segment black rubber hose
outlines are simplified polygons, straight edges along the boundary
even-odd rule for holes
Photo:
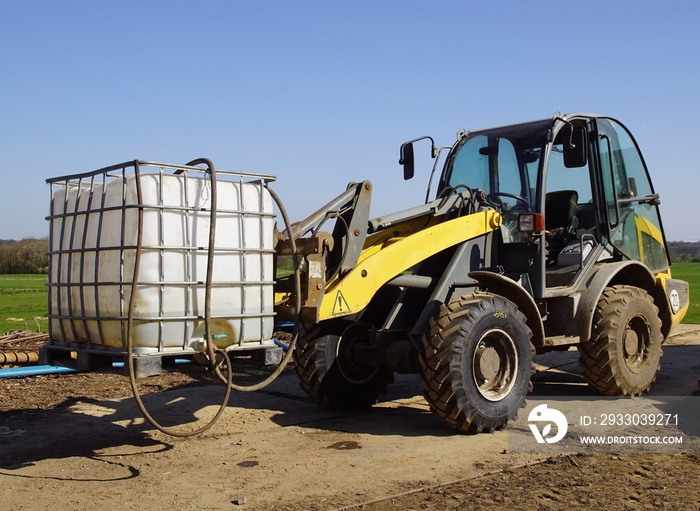
[[[232,385],[232,370],[230,358],[224,350],[214,349],[211,339],[210,325],[211,321],[211,291],[212,283],[217,202],[216,173],[213,163],[207,159],[201,158],[186,164],[191,167],[200,164],[207,165],[211,180],[212,194],[210,213],[210,224],[206,282],[205,287],[205,336],[209,361],[213,370],[222,378],[221,374],[216,365],[216,354],[220,352],[227,367],[227,384],[224,398],[215,416],[203,426],[194,430],[185,432],[163,426],[150,415],[141,398],[136,382],[133,358],[133,319],[141,256],[143,224],[143,206],[139,167],[138,162],[135,162],[135,174],[137,186],[138,224],[136,252],[130,298],[127,325],[127,360],[129,379],[134,397],[140,410],[149,423],[158,430],[168,435],[176,437],[188,437],[200,434],[211,428],[220,418],[227,406],[230,396]]]
[[[136,254],[128,318],[127,353],[129,377],[133,393],[138,406],[145,418],[157,429],[166,434],[177,437],[187,437],[197,435],[211,428],[224,412],[232,389],[247,392],[259,390],[273,382],[285,368],[292,357],[300,329],[301,295],[300,265],[294,238],[290,236],[290,246],[294,263],[295,307],[295,319],[293,333],[286,355],[273,373],[261,382],[251,385],[235,385],[232,380],[233,369],[231,361],[226,351],[214,347],[211,341],[211,295],[216,227],[217,198],[216,171],[212,162],[204,157],[190,162],[186,166],[206,165],[211,178],[212,192],[207,270],[205,289],[205,330],[206,352],[213,371],[226,385],[225,397],[216,415],[206,425],[191,431],[183,432],[162,426],[148,412],[141,399],[136,383],[133,362],[133,321],[135,298],[140,263],[143,223],[143,211],[138,162],[135,166],[137,185],[137,196],[139,217]],[[288,215],[280,198],[273,190],[265,186],[278,207],[288,233],[292,231]],[[220,366],[224,362],[227,368],[225,379],[221,373]],[[216,361],[216,354],[221,354],[223,359],[219,365]]]
[[[207,166],[211,182],[211,193],[210,224],[207,257],[207,266],[205,286],[205,338],[207,354],[213,369],[216,365],[215,360],[215,352],[211,337],[211,293],[213,278],[216,232],[216,223],[218,207],[217,186],[217,179],[215,167],[209,159],[203,158],[198,158],[187,163],[187,166],[194,166],[202,164]],[[230,367],[228,372],[231,373]]]

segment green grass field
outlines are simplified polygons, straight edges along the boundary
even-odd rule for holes
[[[47,331],[48,321],[43,317],[48,311],[48,290],[46,286],[47,275],[0,275],[0,333],[19,329],[37,331],[37,324],[33,317],[40,317],[39,323],[42,331]]]
[[[47,275],[0,275],[0,333],[18,329],[37,330],[37,323],[33,318],[40,317],[39,323],[42,331],[47,331],[48,321],[42,316],[48,312],[47,288],[45,285],[47,281]],[[672,269],[673,277],[690,282],[690,307],[683,323],[700,323],[700,263],[673,263]]]
[[[672,276],[677,279],[686,280],[690,285],[690,306],[684,319],[683,323],[695,324],[700,323],[700,263],[686,262],[679,262],[672,265]]]

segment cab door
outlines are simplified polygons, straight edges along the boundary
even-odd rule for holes
[[[655,273],[665,270],[670,266],[659,211],[659,197],[654,191],[645,163],[636,143],[627,129],[617,121],[609,118],[598,118],[596,121],[597,129],[599,176],[604,198],[603,214],[609,241],[624,258],[641,261]]]

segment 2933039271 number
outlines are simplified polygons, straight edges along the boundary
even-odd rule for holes
[[[648,413],[619,413],[615,414],[611,413],[609,414],[601,414],[598,419],[597,424],[601,426],[678,426],[678,414]]]

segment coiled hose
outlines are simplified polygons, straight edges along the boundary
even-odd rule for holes
[[[207,267],[205,287],[205,332],[206,354],[209,365],[220,380],[226,384],[226,391],[222,402],[215,416],[203,426],[190,431],[183,431],[162,425],[155,420],[144,405],[137,386],[133,357],[133,323],[136,293],[140,264],[144,211],[142,205],[142,196],[141,187],[137,185],[138,225],[136,252],[127,321],[127,360],[129,380],[135,400],[142,414],[151,425],[165,434],[176,437],[188,437],[200,434],[211,428],[220,418],[227,406],[232,389],[240,391],[255,391],[267,386],[278,377],[292,358],[298,335],[300,323],[299,319],[301,308],[301,289],[299,264],[295,240],[290,236],[290,243],[294,260],[295,315],[294,329],[287,353],[275,371],[263,381],[252,385],[239,385],[233,383],[233,370],[230,358],[226,351],[215,347],[211,340],[211,294],[215,251],[217,200],[217,185],[216,170],[210,159],[200,158],[189,162],[186,166],[206,165],[211,182],[211,197],[209,243],[207,255]],[[277,205],[286,227],[287,232],[291,233],[291,223],[279,196],[265,184],[266,188]],[[139,162],[135,162],[136,181],[140,184]],[[226,367],[226,377],[222,374],[220,368],[224,363]],[[222,361],[217,365],[216,358],[217,354],[221,355]]]

